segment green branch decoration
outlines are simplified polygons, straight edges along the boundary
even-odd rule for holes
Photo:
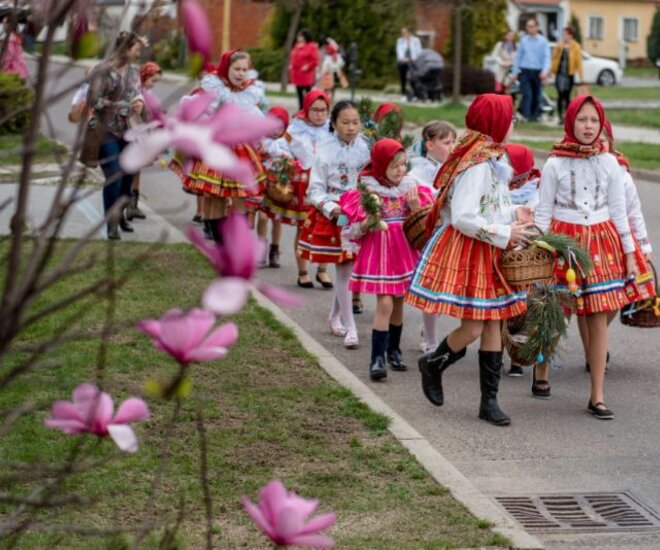
[[[577,275],[576,269],[579,271],[582,279],[586,278],[593,265],[590,253],[572,237],[562,234],[548,232],[548,233],[529,238],[530,244],[544,249],[563,258],[567,262],[568,266],[565,277],[568,283],[568,292],[575,293],[579,290],[576,283]]]
[[[360,182],[359,181],[357,187],[361,194],[361,205],[367,216],[367,230],[388,230],[387,223],[380,219],[382,201],[379,196],[371,191],[367,186]]]
[[[408,149],[414,142],[413,136],[402,134],[404,120],[402,112],[392,111],[385,115],[378,124],[371,118],[374,108],[372,100],[367,97],[362,97],[358,103],[358,111],[363,128],[362,133],[367,140],[371,148],[376,141],[385,138],[389,138],[401,141],[404,149]]]

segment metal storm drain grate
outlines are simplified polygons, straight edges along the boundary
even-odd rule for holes
[[[497,501],[528,531],[623,531],[660,530],[660,515],[643,505],[627,492],[610,493],[558,494],[559,495],[495,497]]]

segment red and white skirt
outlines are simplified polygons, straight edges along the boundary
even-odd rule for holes
[[[310,211],[315,209],[307,203],[306,198],[310,170],[304,170],[298,166],[291,181],[293,189],[293,196],[290,202],[286,203],[282,203],[265,196],[261,202],[260,209],[265,212],[268,217],[276,221],[279,221],[285,224],[301,227],[307,218]]]
[[[436,231],[423,250],[414,272],[405,300],[409,304],[431,314],[446,314],[456,318],[474,320],[501,320],[511,318],[526,312],[526,292],[514,290],[506,281],[499,268],[499,260],[501,250],[482,241],[468,237],[448,224]]]
[[[341,227],[337,225],[335,220],[331,220],[326,217],[317,209],[313,208],[302,226],[297,252],[298,256],[316,263],[342,263],[353,260],[352,252],[342,249]]]
[[[617,310],[630,303],[655,296],[655,287],[652,273],[637,243],[635,253],[639,274],[635,281],[626,281],[626,264],[620,238],[611,220],[588,226],[553,220],[550,226],[551,232],[564,234],[574,238],[589,251],[593,264],[591,271],[585,276],[574,266],[578,288],[578,295],[575,299],[575,312],[580,315]],[[565,275],[569,265],[561,256],[555,263],[555,285],[566,290],[568,286]]]
[[[214,197],[231,198],[247,198],[252,194],[256,194],[264,178],[264,167],[258,154],[250,144],[239,144],[233,147],[233,152],[241,159],[249,162],[252,166],[255,173],[255,188],[251,191],[245,184],[226,177],[221,173],[209,167],[200,160],[195,160],[189,173],[183,181],[184,189],[189,193]]]

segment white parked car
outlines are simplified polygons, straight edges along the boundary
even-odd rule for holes
[[[584,76],[586,84],[596,84],[609,87],[620,84],[623,76],[623,72],[618,63],[612,60],[600,57],[593,56],[583,50],[582,52]],[[488,55],[484,57],[483,68],[495,72],[495,61],[492,56]],[[551,56],[554,49],[555,45],[551,43]],[[549,82],[551,83],[555,80],[551,78]]]

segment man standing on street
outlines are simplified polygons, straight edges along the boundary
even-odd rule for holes
[[[512,73],[514,81],[519,79],[522,96],[521,112],[525,120],[533,122],[538,121],[540,113],[540,103],[543,85],[548,77],[550,68],[550,50],[548,41],[543,35],[539,34],[538,22],[534,17],[526,21],[526,34],[522,39],[517,50]]]
[[[397,39],[396,50],[397,62],[401,88],[402,100],[407,100],[406,88],[407,84],[407,76],[409,64],[417,58],[421,50],[421,43],[418,37],[413,35],[406,26],[401,29],[401,36]]]

